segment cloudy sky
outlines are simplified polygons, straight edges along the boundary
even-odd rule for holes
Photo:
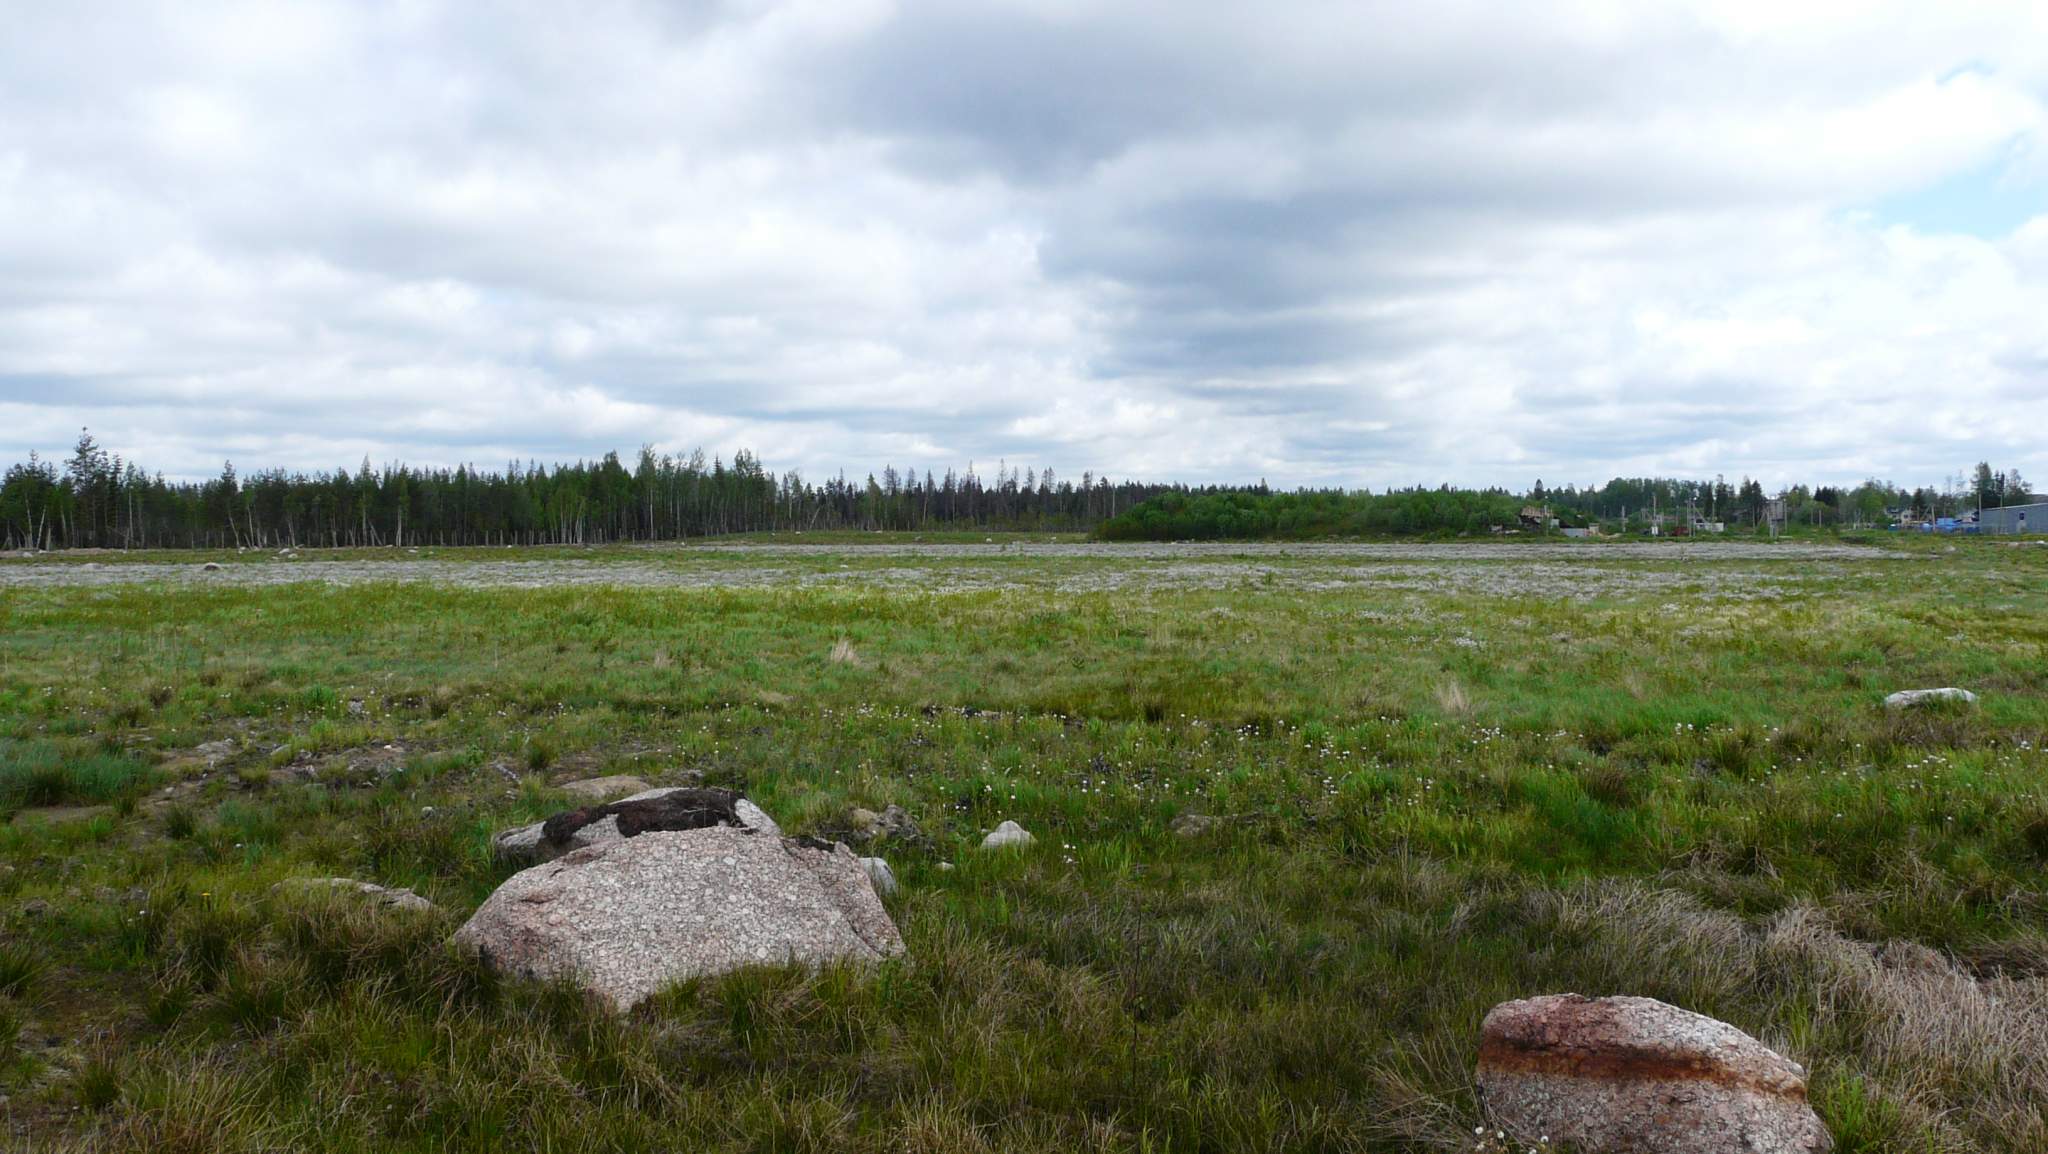
[[[1638,473],[1934,483],[1983,457],[2048,481],[2048,6],[2035,1],[1799,0],[1363,3],[1058,0],[585,3],[92,4],[9,4],[0,45],[0,458],[63,450],[87,424],[107,446],[175,476],[256,467],[574,459],[612,449],[755,449],[772,468],[822,472],[1018,462],[1149,478],[1358,485],[1591,481]]]

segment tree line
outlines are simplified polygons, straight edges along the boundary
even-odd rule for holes
[[[241,475],[230,462],[218,477],[203,482],[171,481],[105,451],[87,431],[63,464],[36,456],[9,468],[0,482],[0,541],[7,548],[343,547],[433,545],[581,544],[659,540],[762,531],[843,529],[1083,531],[1166,488],[1086,473],[1076,483],[1044,470],[999,465],[993,476],[949,470],[941,477],[888,468],[857,483],[842,475],[814,484],[793,470],[777,476],[745,449],[731,458],[666,455],[644,446],[629,466],[614,452],[595,462],[509,464],[503,470],[419,468],[398,464],[306,473],[272,469]]]
[[[1548,488],[1539,479],[1525,495],[1503,489],[1409,488],[1382,492],[1333,490],[1269,491],[1265,486],[1173,488],[1104,521],[1096,534],[1107,540],[1210,540],[1477,534],[1526,527],[1525,513],[1537,523],[1641,533],[1654,523],[1670,526],[1712,521],[1737,530],[1761,530],[1770,522],[1799,527],[1878,527],[1903,521],[1967,515],[1973,509],[2026,503],[2032,498],[2018,470],[1996,471],[1981,463],[1972,478],[1952,477],[1942,486],[1909,490],[1874,478],[1855,486],[1793,485],[1771,495],[1754,479],[1615,478],[1599,486]]]
[[[885,470],[858,483],[842,475],[814,484],[793,470],[776,475],[745,449],[731,458],[667,455],[644,446],[629,465],[613,452],[594,462],[508,464],[503,470],[418,468],[395,464],[309,473],[272,469],[241,476],[231,463],[207,482],[171,481],[111,454],[85,431],[63,464],[33,454],[0,477],[0,544],[9,549],[597,544],[791,529],[1085,531],[1110,540],[1184,540],[1479,533],[1517,525],[1526,506],[1535,505],[1562,524],[1646,529],[1652,516],[1702,519],[1755,528],[1774,516],[1796,526],[1876,525],[1903,516],[1926,519],[2030,500],[2018,470],[1994,470],[1986,462],[1937,486],[1909,490],[1873,479],[1853,487],[1792,485],[1772,497],[1753,479],[1615,478],[1600,486],[1548,488],[1539,479],[1530,490],[1435,488],[1271,491],[1266,485],[1191,487],[1123,481],[1088,472],[1074,482],[1044,470],[999,465],[993,475]]]
[[[1251,488],[1177,489],[1155,497],[1104,521],[1096,535],[1111,541],[1158,540],[1297,539],[1358,536],[1403,536],[1434,533],[1485,532],[1493,525],[1515,525],[1524,500],[1498,488],[1484,491],[1452,488],[1392,490],[1383,494],[1329,490],[1270,492],[1262,486]]]

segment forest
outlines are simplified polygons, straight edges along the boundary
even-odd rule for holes
[[[815,485],[793,471],[776,475],[745,449],[728,461],[699,452],[683,457],[643,448],[629,467],[613,452],[594,463],[508,465],[503,471],[387,466],[304,474],[272,469],[239,476],[231,463],[206,482],[169,481],[106,452],[87,434],[63,466],[36,456],[9,469],[0,483],[0,543],[9,548],[345,547],[431,545],[579,544],[663,540],[747,532],[843,529],[917,531],[931,529],[1080,531],[1167,488],[1084,474],[1077,484],[1045,471],[999,466],[991,478],[974,472],[900,473],[892,467],[857,483],[841,475]]]
[[[1107,540],[1195,540],[1475,533],[1515,522],[1524,505],[1539,505],[1564,524],[1646,529],[1652,510],[1755,528],[1770,499],[1757,481],[1616,478],[1601,486],[1548,488],[1539,480],[1525,495],[1498,488],[1308,489],[1282,492],[1258,485],[1205,487],[1111,479],[1090,470],[1074,481],[1045,470],[999,464],[994,474],[886,469],[857,482],[841,474],[816,484],[794,471],[775,474],[746,449],[731,458],[665,454],[644,446],[628,466],[615,451],[594,462],[509,464],[502,470],[384,465],[308,473],[272,468],[240,476],[231,463],[206,481],[169,480],[107,451],[86,431],[63,464],[32,454],[0,478],[0,547],[14,549],[103,548],[236,548],[587,544],[664,540],[750,532],[828,530],[1091,532]],[[1942,516],[2029,499],[2021,475],[1979,463],[1973,476],[1910,491],[1874,479],[1856,487],[1792,486],[1777,493],[1787,524],[1820,527],[1882,524],[1898,515]]]

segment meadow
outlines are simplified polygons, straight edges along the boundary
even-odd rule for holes
[[[1651,995],[1737,1024],[1808,1067],[1814,1104],[1844,1152],[2044,1151],[2048,1132],[2048,549],[1993,540],[1192,548],[852,535],[661,547],[50,556],[0,561],[0,1146],[27,1151],[1472,1151],[1480,1118],[1470,1085],[1480,1017],[1497,1001],[1552,991]],[[612,773],[741,787],[791,832],[845,837],[853,807],[903,806],[927,836],[881,844],[903,886],[889,902],[909,955],[871,970],[766,968],[682,984],[624,1016],[562,988],[501,979],[444,943],[513,867],[492,860],[491,833],[567,807],[562,781]],[[278,882],[336,875],[416,889],[440,908],[416,914]],[[1888,712],[1891,691],[1954,684],[1981,694],[1978,705]],[[982,853],[982,833],[1011,818],[1038,836],[1027,852]]]

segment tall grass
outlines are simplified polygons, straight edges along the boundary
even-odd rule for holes
[[[147,767],[130,757],[101,750],[81,749],[49,741],[28,741],[0,738],[0,814],[9,814],[25,807],[102,804],[131,796],[147,785],[149,775]]]

